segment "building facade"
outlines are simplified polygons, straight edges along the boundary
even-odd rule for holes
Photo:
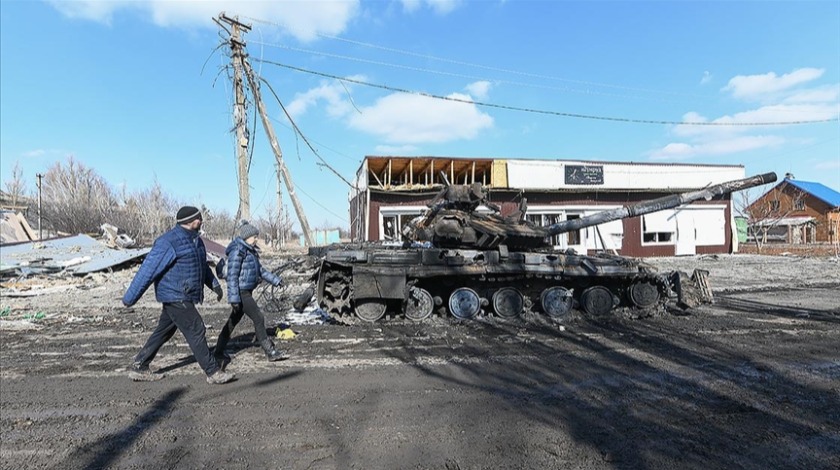
[[[547,225],[676,193],[697,190],[707,186],[746,177],[743,165],[698,165],[610,162],[571,160],[481,159],[435,157],[402,157],[368,156],[363,161],[350,194],[351,237],[355,241],[401,241],[402,226],[425,211],[427,205],[445,184],[464,184],[481,183],[489,189],[490,202],[500,207],[503,216],[517,212],[523,199],[527,202],[526,218],[538,225]],[[721,253],[730,253],[737,249],[731,198],[727,195],[708,201],[697,201],[677,208],[603,224],[551,237],[550,244],[558,249],[573,248],[581,254],[606,249],[623,255],[639,257]]]
[[[746,209],[749,218],[748,223],[751,240],[757,237],[763,242],[797,244],[820,243],[840,243],[840,193],[820,183],[795,180],[792,175],[787,175],[784,180],[751,203]]]

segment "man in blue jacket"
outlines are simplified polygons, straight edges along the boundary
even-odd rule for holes
[[[204,321],[194,305],[203,301],[203,286],[210,288],[216,293],[218,302],[223,298],[223,291],[207,262],[205,246],[199,236],[199,231],[203,221],[201,213],[196,207],[186,206],[179,209],[176,216],[176,226],[156,239],[152,247],[123,297],[122,301],[125,306],[133,306],[153,282],[155,286],[156,300],[163,305],[158,325],[134,360],[129,376],[136,381],[153,381],[161,379],[165,375],[152,373],[149,366],[161,347],[179,330],[184,336],[198,363],[206,374],[208,383],[221,384],[234,380],[234,375],[221,370],[220,366],[211,354],[206,341]]]

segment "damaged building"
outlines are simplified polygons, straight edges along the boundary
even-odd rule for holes
[[[407,222],[421,214],[444,185],[481,183],[489,189],[490,201],[500,207],[503,217],[515,213],[523,202],[527,203],[526,219],[536,224],[546,225],[582,217],[674,193],[696,190],[707,186],[746,177],[743,165],[668,164],[571,160],[541,160],[473,158],[368,156],[363,161],[350,194],[351,237],[355,241],[401,241],[401,230]],[[676,208],[607,223],[551,237],[550,244],[560,250],[571,248],[581,253],[589,253],[604,249],[634,257],[729,253],[737,250],[731,195],[726,195],[707,201],[698,201]]]

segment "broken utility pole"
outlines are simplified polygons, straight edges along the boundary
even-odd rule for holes
[[[248,55],[245,51],[245,42],[240,39],[236,41],[239,43],[240,54],[233,59],[238,58],[248,80],[248,85],[254,97],[254,102],[257,106],[257,110],[260,114],[265,132],[271,145],[278,168],[285,184],[296,213],[300,222],[300,227],[303,232],[303,238],[306,242],[306,246],[312,246],[312,233],[309,229],[309,223],[295,192],[295,186],[292,182],[292,176],[283,159],[283,153],[280,149],[280,145],[277,141],[277,137],[274,133],[274,128],[268,118],[260,93],[260,85],[254,77],[254,71],[248,61]],[[250,30],[251,27],[227,16],[223,12],[219,14],[219,20],[231,25],[237,24],[244,29]],[[234,42],[233,36],[230,44]]]
[[[250,27],[239,22],[235,19],[229,19],[221,13],[219,20],[223,21],[231,26],[229,45],[231,50],[232,65],[234,71],[233,84],[235,99],[233,114],[236,137],[236,147],[239,193],[239,203],[238,214],[240,219],[250,220],[250,202],[249,169],[250,163],[248,155],[249,135],[247,124],[246,98],[242,74],[241,59],[244,53],[244,44],[240,36],[240,29],[249,31]]]
[[[281,174],[279,170],[279,165],[275,164],[275,174],[277,178],[277,189],[276,193],[277,213],[277,229],[276,238],[278,242],[278,246],[284,246],[286,241],[285,238],[286,233],[283,218],[284,211],[282,197],[282,187]]]
[[[287,190],[299,220],[307,247],[313,245],[312,236],[308,222],[295,192],[295,188],[290,173],[283,160],[282,152],[264,106],[260,93],[259,84],[256,80],[254,73],[247,58],[244,41],[238,38],[235,41],[232,34],[231,41],[231,49],[236,42],[239,53],[233,56],[234,61],[238,60],[245,74],[266,133],[275,156],[278,169],[283,178]],[[238,19],[227,17],[223,11],[219,16],[219,20],[232,26],[237,25],[243,29],[250,30],[250,26],[239,22]]]

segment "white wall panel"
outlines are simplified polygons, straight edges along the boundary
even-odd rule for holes
[[[658,164],[569,161],[507,160],[508,187],[523,189],[601,189],[633,189],[642,190],[646,189],[691,188],[699,189],[708,185],[745,178],[744,168],[739,166],[685,165]],[[593,185],[566,185],[565,180],[565,169],[567,165],[598,166],[603,167],[603,184]]]
[[[723,245],[725,242],[725,212],[723,208],[708,208],[698,209],[692,208],[692,209],[681,211],[678,217],[689,216],[694,218],[696,238],[696,245]]]
[[[672,233],[676,232],[676,218],[674,210],[669,209],[643,215],[643,232],[649,233],[656,232],[667,232]]]

